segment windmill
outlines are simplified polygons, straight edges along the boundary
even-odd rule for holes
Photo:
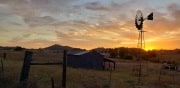
[[[147,32],[143,30],[143,22],[146,20],[153,20],[153,12],[148,15],[147,18],[143,18],[143,15],[141,11],[139,9],[136,14],[135,21],[135,25],[138,30],[139,34],[137,47],[141,49],[145,48],[144,31],[145,32]],[[137,58],[139,58],[139,63],[138,67],[139,66],[138,71],[138,75],[139,79],[138,77],[138,83],[140,83],[140,78],[142,74],[142,68],[141,57],[142,59],[141,54],[138,55],[141,55]]]
[[[143,15],[141,11],[139,10],[138,9],[135,19],[135,25],[139,32],[138,45],[137,44],[138,48],[142,48],[140,49],[145,48],[145,43],[144,36],[144,32],[147,32],[143,30],[143,22],[146,20],[153,20],[153,12],[148,15],[147,18],[143,18]]]

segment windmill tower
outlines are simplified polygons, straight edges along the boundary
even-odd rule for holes
[[[141,11],[139,10],[138,9],[135,19],[135,25],[138,30],[139,34],[137,47],[141,49],[145,48],[144,31],[145,32],[147,32],[143,30],[143,22],[146,20],[153,20],[153,13],[151,13],[146,17],[148,18],[143,18],[143,15]],[[133,72],[134,73],[135,71],[135,74],[138,73],[138,82],[139,84],[141,79],[142,73],[142,54],[140,50],[138,57],[137,57],[139,60],[139,64],[135,65],[134,63]]]

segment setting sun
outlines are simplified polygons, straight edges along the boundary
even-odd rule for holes
[[[154,50],[156,48],[152,46],[148,46],[143,49],[147,51],[150,50]]]

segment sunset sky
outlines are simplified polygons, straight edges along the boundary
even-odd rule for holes
[[[146,45],[146,49],[171,49],[180,48],[180,0],[0,0],[0,46],[20,46],[28,48],[41,48],[46,47],[50,45],[57,44],[75,47],[80,48],[90,49],[98,47],[104,47],[108,48],[119,47],[137,47],[138,32],[135,25],[134,21],[137,9],[143,11],[143,16],[146,17],[149,13],[154,12],[154,20],[152,21],[147,20],[144,23],[143,31],[144,30],[148,31],[145,34]]]

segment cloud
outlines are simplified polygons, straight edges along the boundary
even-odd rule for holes
[[[0,27],[0,34],[1,34],[5,33],[10,32],[4,28],[5,27]]]
[[[58,18],[59,14],[64,14],[68,13],[69,9],[70,5],[68,4],[73,3],[74,0],[42,0],[10,0],[0,0],[0,16],[14,16],[21,17],[23,20],[24,18],[25,23],[30,24],[32,26],[36,26],[40,25],[40,26],[48,24],[55,20],[55,18]],[[9,17],[5,17],[7,18]]]
[[[23,25],[22,24],[15,22],[9,22],[9,24],[19,26]]]
[[[19,42],[28,41],[26,39],[32,35],[30,34],[22,34],[24,35],[17,36],[11,39],[9,42],[17,42],[15,43]]]
[[[166,39],[171,39],[175,41],[179,38],[180,32],[180,26],[179,28],[180,21],[179,17],[180,13],[180,8],[178,4],[172,4],[168,6],[162,7],[166,12],[161,11],[159,7],[155,6],[153,10],[152,6],[152,2],[147,5],[147,1],[143,1],[139,0],[137,1],[133,0],[121,1],[83,1],[83,2],[75,0],[12,0],[0,0],[0,21],[4,24],[0,24],[0,28],[1,34],[7,35],[10,33],[11,35],[7,38],[10,40],[8,44],[12,43],[16,41],[18,45],[19,44],[30,46],[31,45],[26,43],[32,43],[36,48],[38,44],[38,46],[51,44],[56,43],[78,47],[89,48],[94,48],[98,46],[112,47],[119,46],[132,46],[136,47],[137,40],[138,36],[138,32],[135,26],[134,22],[134,18],[137,8],[142,8],[143,13],[150,13],[152,10],[154,13],[154,21],[145,21],[143,29],[149,31],[145,33],[145,39],[147,39],[149,43],[154,43],[163,41]]]
[[[8,41],[2,42],[0,43],[6,46],[21,46],[27,48],[34,48],[38,49],[39,48],[43,48],[49,46],[53,44],[58,44],[58,42],[50,41],[52,40],[42,39],[31,39],[33,40],[28,40],[24,41],[20,40],[22,41]]]
[[[53,24],[55,21],[56,23],[56,20],[50,16],[45,16],[43,17],[32,17],[24,18],[24,22],[28,24],[33,27],[36,26],[43,26]]]
[[[136,29],[134,27],[135,30],[127,28],[125,28],[133,25],[128,22],[130,22],[129,19],[126,23],[126,20],[123,25],[120,25],[117,20],[117,22],[112,20],[113,21],[109,20],[105,21],[101,21],[97,24],[92,23],[88,21],[80,20],[75,20],[71,21],[68,21],[64,22],[56,23],[57,28],[55,29],[62,29],[57,31],[56,32],[57,36],[59,40],[68,42],[71,41],[71,43],[76,42],[87,42],[87,44],[89,40],[89,43],[95,41],[100,41],[104,42],[104,46],[106,46],[106,42],[108,46],[113,43],[116,44],[113,46],[119,46],[122,41],[126,42],[128,42],[124,40],[133,41],[135,39],[137,39],[137,33],[131,31],[136,31]],[[63,31],[62,28],[66,29],[64,27],[71,29],[68,31]],[[123,43],[120,45],[126,44],[128,43]]]
[[[55,12],[59,10],[61,10],[61,8],[68,6],[68,5],[74,1],[75,0],[42,0],[44,1],[40,0],[12,0],[14,1],[10,0],[1,0],[0,3],[5,4],[9,6],[14,10],[17,10],[14,12],[22,12],[23,14],[23,10],[25,12],[33,11],[31,12],[39,11],[52,12],[56,11]]]
[[[174,25],[180,24],[180,17],[179,19],[180,13],[180,5],[175,4],[171,4],[168,8],[168,9],[171,13],[171,17],[174,18]]]
[[[86,9],[97,11],[109,11],[110,10],[107,6],[102,4],[99,2],[89,2],[91,3],[86,3],[85,6]]]
[[[146,29],[149,29],[146,31],[151,31],[151,33],[156,34],[157,37],[166,33],[175,32],[176,32],[180,30],[180,25],[179,27],[180,22],[180,18],[178,16],[180,15],[180,11],[179,6],[175,4],[172,4],[167,7],[168,13],[161,13],[159,12],[154,12],[154,20],[151,22],[149,22],[145,23]],[[171,15],[167,17],[168,14]],[[167,37],[168,39],[168,36]]]
[[[92,29],[85,30],[79,29],[79,31],[71,31],[71,30],[66,32],[56,31],[57,38],[58,38],[60,42],[66,45],[72,44],[76,47],[82,46],[81,47],[90,49],[91,48],[95,48],[95,45],[97,48],[97,44],[100,45],[101,45],[105,47],[110,47],[110,45],[115,46],[113,47],[118,46],[121,41],[121,39],[116,38],[120,35],[114,33],[114,32],[104,30]],[[79,44],[80,42],[80,46]],[[88,47],[87,45],[88,43]]]
[[[9,16],[13,14],[13,10],[12,12],[11,8],[7,7],[9,6],[5,4],[1,4],[0,2],[0,17],[4,17]]]

